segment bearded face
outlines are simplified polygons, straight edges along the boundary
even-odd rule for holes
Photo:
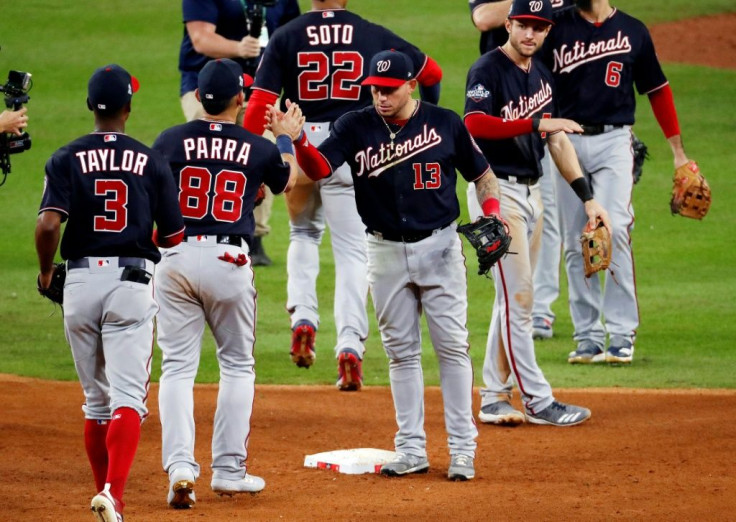
[[[577,7],[581,10],[585,11],[589,11],[591,8],[591,4],[592,0],[574,0]]]

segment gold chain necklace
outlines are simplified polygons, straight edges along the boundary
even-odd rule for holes
[[[384,118],[379,113],[379,116],[384,124],[386,128],[389,133],[390,143],[390,148],[393,149],[394,147],[394,140],[399,133],[408,125],[409,121],[416,113],[419,107],[419,103],[415,101],[415,106],[413,111],[409,118],[407,119],[405,124],[399,128],[396,132],[393,132]]]

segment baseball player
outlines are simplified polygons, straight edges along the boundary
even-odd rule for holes
[[[576,1],[577,9],[566,11],[559,16],[545,46],[545,59],[553,74],[558,90],[558,102],[561,116],[574,119],[583,125],[583,135],[570,136],[592,190],[610,212],[612,228],[612,261],[616,276],[605,273],[604,291],[598,278],[584,279],[579,235],[586,219],[582,207],[568,188],[562,185],[558,187],[560,206],[571,210],[563,215],[564,255],[568,280],[569,300],[577,348],[568,355],[569,363],[632,363],[639,316],[630,236],[634,223],[634,213],[631,201],[633,183],[632,172],[634,158],[631,142],[631,127],[634,123],[635,105],[634,85],[640,94],[647,94],[656,118],[672,149],[675,168],[690,162],[683,147],[671,89],[658,61],[650,35],[643,23],[611,6],[607,0]],[[604,352],[607,333],[609,340],[608,350]]]
[[[544,174],[539,181],[544,209],[543,216],[542,237],[538,261],[533,273],[534,293],[533,320],[533,338],[544,339],[553,337],[553,324],[556,317],[551,307],[560,294],[559,276],[561,245],[561,226],[554,179],[553,163],[545,146],[545,154],[541,161]],[[480,44],[482,54],[504,44],[508,39],[505,23],[511,4],[511,0],[469,0],[472,22],[481,31]],[[553,13],[573,7],[573,0],[551,0]],[[473,185],[468,185],[468,199],[474,200]]]
[[[280,25],[287,22],[300,14],[297,0],[274,0],[268,8],[264,7],[265,1],[243,0],[182,0],[182,10],[185,27],[180,49],[179,64],[181,75],[181,105],[187,121],[200,118],[204,115],[202,104],[195,97],[198,73],[210,58],[230,58],[239,63],[245,72],[252,76],[257,66],[259,56],[268,41],[268,36]],[[262,238],[270,232],[269,222],[274,194],[264,189],[262,202],[254,211],[256,230],[251,242],[250,256],[253,266],[268,266],[272,263],[263,246]],[[238,116],[238,121],[242,123],[243,111]],[[255,22],[259,17],[261,25]]]
[[[254,395],[254,351],[256,318],[256,294],[253,271],[248,253],[254,230],[253,206],[258,188],[263,181],[276,194],[288,190],[295,181],[297,169],[290,137],[276,137],[276,146],[267,139],[252,134],[234,122],[244,102],[243,75],[240,65],[229,59],[211,60],[200,72],[196,94],[206,111],[203,118],[165,130],[152,146],[169,161],[179,193],[179,201],[187,228],[186,237],[179,246],[165,251],[156,278],[156,296],[161,308],[158,320],[158,343],[163,353],[159,400],[162,429],[162,459],[170,480],[167,502],[174,508],[189,508],[196,500],[193,488],[201,470],[194,456],[195,426],[193,412],[193,388],[198,366],[205,323],[209,324],[217,344],[216,353],[220,370],[218,402],[215,414],[212,447],[212,489],[218,494],[256,493],[265,487],[263,479],[246,473],[247,446]]]
[[[245,119],[245,127],[257,133],[262,132],[267,104],[274,104],[279,93],[300,105],[307,119],[305,130],[311,142],[318,144],[327,137],[332,122],[346,112],[370,105],[370,91],[359,84],[366,75],[370,57],[380,50],[391,48],[403,51],[409,55],[418,74],[416,80],[426,87],[422,96],[438,101],[441,70],[437,64],[415,47],[383,27],[371,23],[344,9],[348,0],[312,0],[312,10],[278,29],[269,42],[259,67]],[[359,390],[362,385],[362,362],[368,330],[366,304],[368,285],[366,278],[365,228],[356,210],[354,191],[349,169],[345,165],[328,179],[315,183],[305,176],[300,177],[295,188],[286,198],[290,219],[290,242],[287,258],[287,309],[290,313],[292,332],[291,357],[296,366],[309,368],[315,360],[315,333],[319,326],[316,280],[319,272],[319,249],[326,221],[330,227],[335,266],[335,286],[334,309],[337,338],[335,353],[338,360],[337,388],[343,391]]]
[[[608,224],[607,212],[593,199],[587,180],[583,177],[573,149],[566,133],[583,131],[575,121],[556,118],[555,92],[551,74],[533,55],[542,45],[551,25],[552,8],[549,0],[514,0],[505,25],[510,38],[503,46],[483,55],[473,64],[468,73],[465,109],[465,123],[491,165],[499,181],[501,196],[501,216],[507,222],[512,240],[508,254],[491,268],[496,292],[483,369],[485,387],[481,389],[481,421],[496,424],[519,424],[526,418],[530,423],[563,426],[579,424],[591,416],[589,409],[558,402],[553,395],[551,387],[536,362],[532,332],[532,308],[534,297],[532,276],[540,245],[542,206],[539,179],[543,173],[540,162],[546,138],[550,154],[564,178],[582,202],[584,215],[593,228],[599,219]],[[525,415],[511,407],[512,375],[518,386],[524,403]],[[468,200],[472,217],[481,211]]]
[[[40,268],[39,286],[49,287],[62,222],[67,221],[61,242],[61,257],[66,260],[67,275],[64,290],[64,324],[85,398],[85,445],[98,493],[92,498],[91,509],[97,520],[104,522],[121,522],[123,518],[123,493],[139,440],[141,422],[147,415],[146,407],[153,339],[153,319],[158,309],[150,282],[155,264],[162,258],[153,241],[170,248],[182,240],[184,226],[170,169],[160,155],[125,134],[125,124],[130,114],[132,93],[138,89],[138,81],[119,65],[107,65],[96,70],[89,80],[87,103],[95,118],[95,131],[78,139],[55,152],[46,164],[45,185],[35,235]],[[154,220],[159,227],[153,235]]]
[[[452,458],[447,476],[453,480],[473,479],[477,430],[472,415],[472,373],[466,325],[467,293],[464,259],[455,221],[459,214],[455,169],[477,186],[478,198],[487,214],[497,214],[499,207],[497,182],[486,161],[460,120],[453,112],[413,99],[411,95],[417,84],[414,74],[414,63],[408,55],[397,51],[382,51],[370,60],[370,75],[361,83],[372,86],[373,106],[347,113],[335,122],[328,137],[316,150],[304,135],[297,144],[297,157],[302,168],[312,178],[333,177],[338,167],[347,162],[354,182],[357,210],[367,230],[368,278],[382,340],[389,362],[389,373],[398,427],[395,439],[397,459],[382,466],[381,473],[392,476],[426,472],[429,467],[424,429],[423,382],[421,360],[420,315],[424,309],[432,342],[439,361],[449,451]]]

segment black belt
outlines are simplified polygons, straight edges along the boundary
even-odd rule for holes
[[[420,241],[429,237],[435,233],[448,227],[450,223],[446,225],[433,230],[423,231],[397,232],[389,232],[387,233],[369,230],[367,232],[381,239],[397,242],[412,243]]]
[[[216,235],[216,242],[219,244],[227,244],[236,246],[241,247],[245,244],[245,245],[249,245],[249,238],[237,235]],[[208,236],[208,234],[203,234],[199,235],[194,235],[185,237],[183,241],[192,242],[196,242],[198,237],[204,236]]]
[[[130,266],[131,267],[146,268],[146,258],[130,257],[118,257],[118,267],[122,268]],[[90,268],[90,261],[88,257],[67,261],[67,268],[69,269]],[[102,255],[100,263],[103,263],[104,257]]]
[[[122,281],[129,281],[148,285],[153,275],[146,270],[146,264],[147,260],[143,258],[131,257],[118,257],[118,267],[123,269],[120,279]],[[67,261],[67,268],[71,269],[90,268],[90,258],[81,258]],[[100,258],[100,265],[104,264],[104,258]]]
[[[601,124],[597,125],[582,125],[584,130],[583,135],[597,135],[612,131],[616,129],[623,128],[623,125],[608,125]]]
[[[539,180],[539,177],[523,177],[509,176],[496,174],[497,179],[501,179],[513,183],[521,184],[529,186],[533,186],[537,184]]]

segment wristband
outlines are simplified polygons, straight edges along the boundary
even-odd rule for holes
[[[483,202],[481,206],[484,216],[496,215],[500,215],[500,202],[497,198],[490,197]]]
[[[594,198],[593,197],[589,183],[585,177],[581,177],[574,180],[570,183],[570,186],[583,203],[584,203]]]
[[[538,132],[541,120],[540,118],[531,118],[532,124],[532,128],[533,132]]]
[[[299,135],[296,140],[293,141],[296,145],[301,146],[305,146],[307,143],[307,139],[306,134],[303,129],[302,129]]]
[[[281,154],[288,154],[295,155],[294,148],[291,139],[288,135],[284,134],[276,137],[276,145],[278,149]]]

